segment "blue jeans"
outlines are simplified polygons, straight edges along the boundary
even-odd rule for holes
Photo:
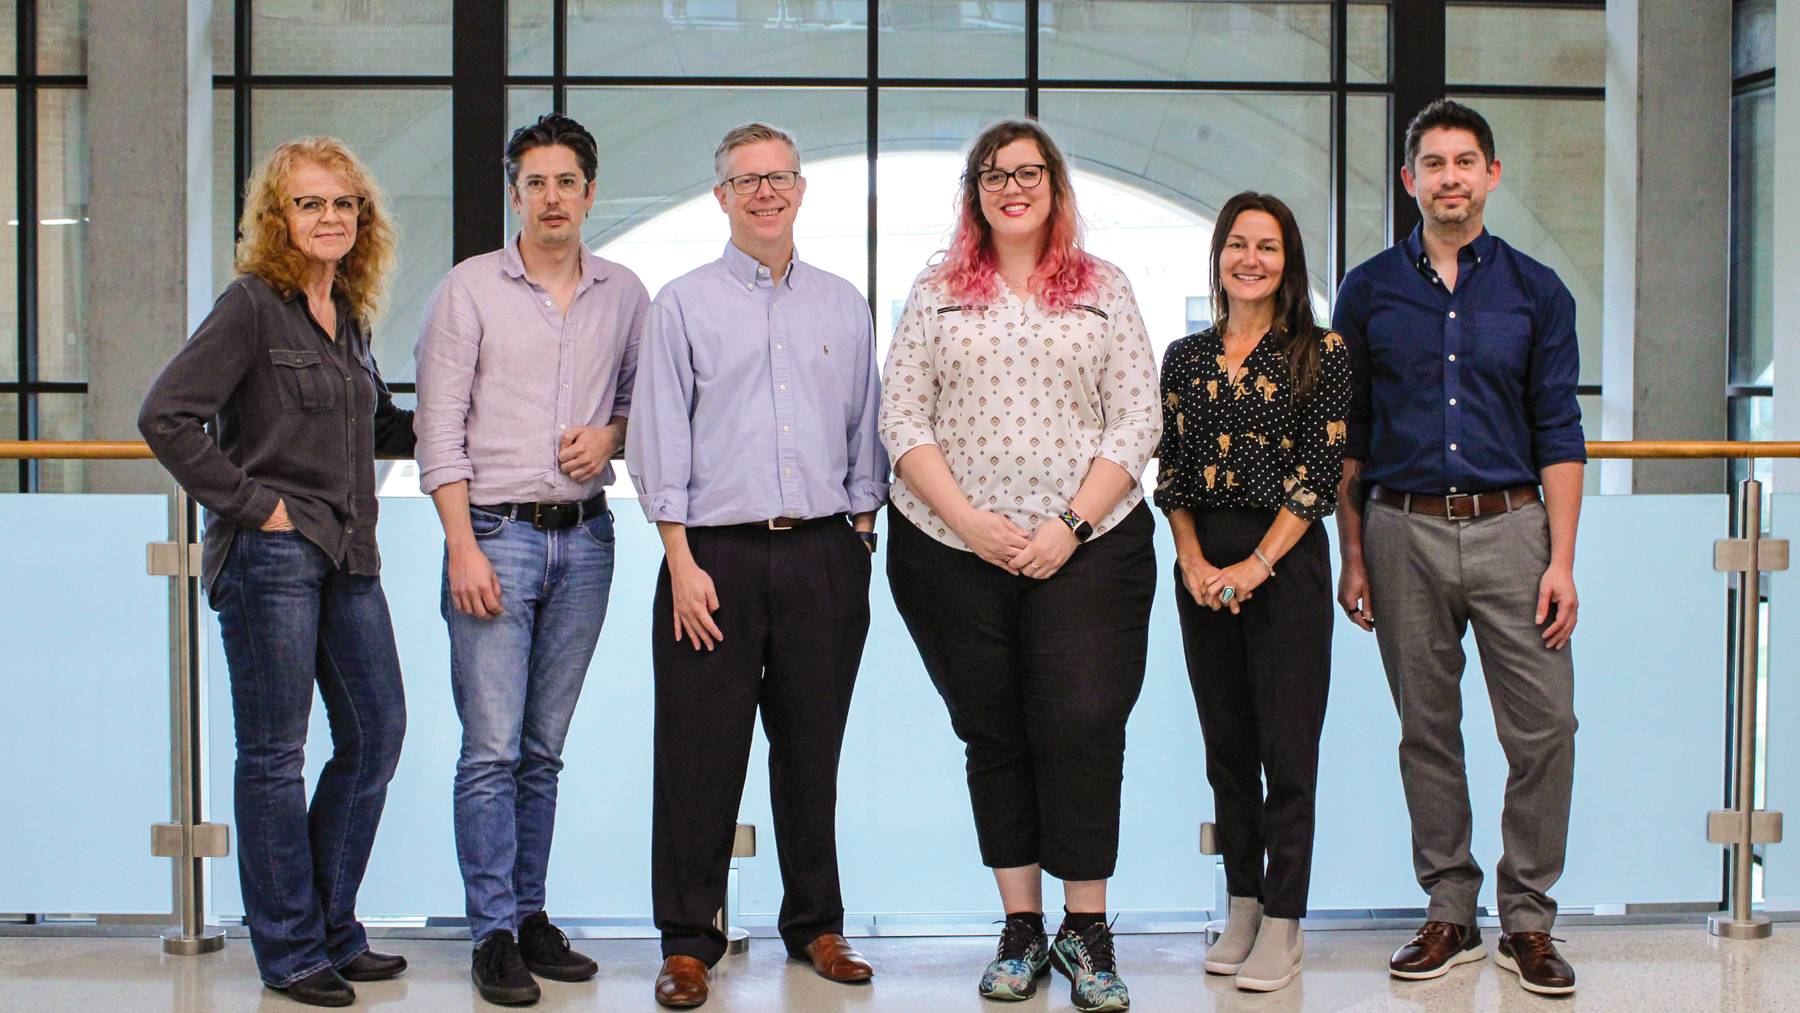
[[[210,595],[217,611],[230,675],[237,752],[234,778],[237,854],[246,920],[261,977],[279,988],[332,965],[340,968],[368,949],[367,937],[353,911],[391,779],[397,767],[406,720],[403,685],[387,602],[378,578],[347,573],[298,532],[238,531]],[[314,683],[324,700],[333,746],[308,806],[302,774]]]
[[[455,835],[472,937],[477,943],[496,930],[517,933],[519,920],[544,909],[546,879],[563,747],[606,610],[614,562],[614,527],[610,512],[562,531],[541,531],[530,524],[471,509],[471,519],[478,544],[494,568],[501,586],[502,614],[483,620],[455,610],[451,602],[446,559],[441,608],[450,632],[453,696],[464,731],[453,791]]]

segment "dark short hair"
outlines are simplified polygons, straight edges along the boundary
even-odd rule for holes
[[[504,166],[509,183],[516,184],[523,156],[529,151],[541,147],[559,145],[567,148],[574,154],[587,182],[593,182],[597,173],[597,146],[594,136],[576,120],[564,115],[552,112],[540,116],[534,123],[521,127],[512,134],[505,149]]]
[[[1405,136],[1404,164],[1410,168],[1416,159],[1422,136],[1431,130],[1442,128],[1467,130],[1474,135],[1486,161],[1490,163],[1495,160],[1496,150],[1493,132],[1483,116],[1470,107],[1449,99],[1439,99],[1426,106],[1409,123]]]

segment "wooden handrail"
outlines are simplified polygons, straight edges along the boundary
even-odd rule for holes
[[[1590,459],[1755,459],[1800,458],[1800,441],[1597,441],[1586,444]],[[149,459],[153,456],[142,441],[0,441],[0,459],[118,460]]]

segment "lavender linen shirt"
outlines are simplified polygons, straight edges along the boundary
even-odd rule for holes
[[[471,503],[572,502],[592,497],[614,478],[610,464],[588,482],[577,482],[559,469],[561,434],[572,426],[603,426],[616,416],[629,416],[640,341],[649,307],[648,291],[631,270],[582,250],[582,276],[565,318],[545,289],[527,279],[515,235],[502,250],[470,258],[453,268],[432,297],[415,351],[419,403],[415,419],[421,490],[428,493],[450,482],[469,480]]]
[[[869,306],[850,282],[795,259],[778,282],[755,259],[728,243],[722,257],[669,283],[656,297],[645,331],[635,397],[639,408],[627,435],[627,464],[648,520],[712,526],[875,511],[888,494],[888,458],[878,438],[879,378]]]

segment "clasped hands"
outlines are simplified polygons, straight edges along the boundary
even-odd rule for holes
[[[1252,597],[1255,590],[1271,576],[1269,569],[1253,555],[1239,562],[1223,568],[1214,566],[1203,557],[1192,555],[1178,558],[1184,587],[1197,603],[1216,611],[1226,607],[1234,614],[1238,614],[1241,605]],[[1222,600],[1221,595],[1226,587],[1235,589],[1230,601]]]
[[[1073,531],[1059,518],[1043,520],[1029,536],[1009,519],[995,512],[973,509],[951,526],[954,532],[978,557],[1011,573],[1037,579],[1048,579],[1061,569],[1080,544]]]

